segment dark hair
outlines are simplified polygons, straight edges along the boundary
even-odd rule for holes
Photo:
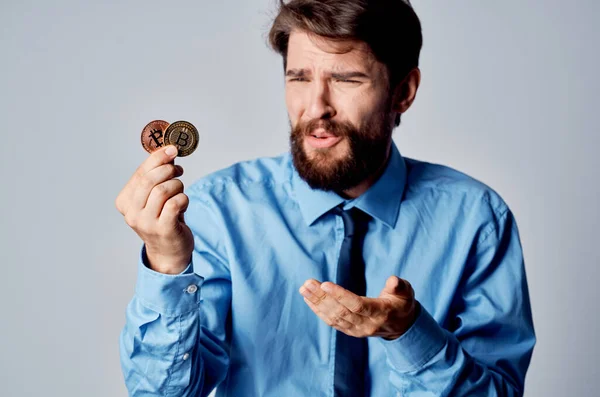
[[[279,0],[279,9],[269,33],[269,45],[283,57],[284,71],[287,66],[287,53],[289,37],[292,30],[296,29],[334,40],[358,40],[366,43],[376,59],[385,65],[389,76],[390,90],[394,89],[412,69],[418,66],[420,52],[422,45],[421,23],[408,0],[292,0],[287,3],[283,0]],[[399,116],[395,124],[399,124]]]

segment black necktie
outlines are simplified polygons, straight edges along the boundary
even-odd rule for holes
[[[341,248],[337,271],[336,283],[360,296],[366,296],[365,266],[362,251],[362,245],[370,216],[357,208],[346,211],[338,207],[333,211],[344,218],[345,236]],[[357,338],[347,335],[337,330],[336,343],[334,389],[336,397],[361,397],[366,395],[365,380],[368,363],[368,347],[366,338]]]

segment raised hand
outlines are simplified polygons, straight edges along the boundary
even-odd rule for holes
[[[189,227],[185,224],[183,215],[189,205],[189,198],[183,193],[184,185],[179,179],[175,179],[183,174],[183,167],[174,165],[173,161],[177,154],[177,147],[170,145],[153,152],[138,168],[115,200],[116,207],[124,217],[126,222],[140,237],[144,241],[148,260],[150,268],[161,273],[178,274],[185,270],[190,260],[194,245],[193,235]]]

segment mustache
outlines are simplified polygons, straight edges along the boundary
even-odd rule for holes
[[[348,122],[337,122],[332,120],[314,119],[302,124],[298,123],[295,129],[297,135],[302,136],[309,136],[313,134],[317,129],[323,129],[328,133],[333,135],[337,137],[346,137],[351,135],[354,129],[354,127]]]

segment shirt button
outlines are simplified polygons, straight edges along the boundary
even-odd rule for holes
[[[189,353],[185,353],[182,358],[184,359],[182,360],[187,360],[189,357],[190,356]]]
[[[193,293],[197,292],[198,288],[195,284],[191,284],[193,285],[189,285],[186,289],[186,292],[190,294],[195,294]]]

